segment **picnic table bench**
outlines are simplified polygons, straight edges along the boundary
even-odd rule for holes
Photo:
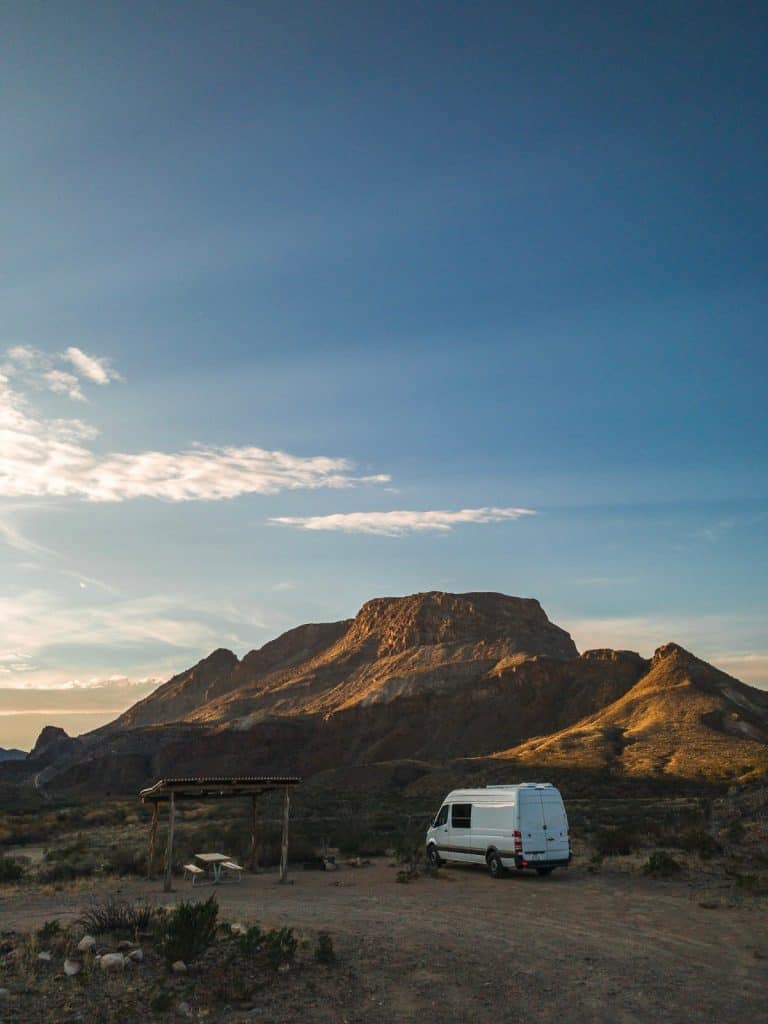
[[[196,864],[192,863],[184,865],[184,871],[185,877],[191,877],[193,886],[207,878],[207,869],[211,869],[210,883],[214,885],[233,880],[240,881],[244,869],[227,855],[214,852],[208,853],[198,853],[194,855],[196,860],[201,861],[204,867],[200,867]]]

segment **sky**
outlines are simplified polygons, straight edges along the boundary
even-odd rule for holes
[[[429,590],[494,591],[536,598],[582,649],[605,646],[651,652],[672,639],[746,682],[768,687],[767,299],[766,7],[758,3],[364,3],[33,2],[9,0],[0,13],[0,746],[29,747],[45,723],[77,734],[108,720],[169,676],[223,645],[242,655],[296,624],[352,617],[367,598]]]

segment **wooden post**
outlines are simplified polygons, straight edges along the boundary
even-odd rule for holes
[[[170,892],[172,880],[172,866],[173,846],[175,819],[175,795],[172,789],[170,793],[169,808],[168,837],[166,851],[164,883],[164,892]]]
[[[257,810],[257,798],[256,794],[252,794],[251,846],[250,868],[251,872],[256,872],[259,866],[258,859],[258,833]]]
[[[150,879],[152,878],[155,855],[156,840],[158,823],[158,802],[154,800],[152,808],[152,814],[147,862],[147,878]]]
[[[290,794],[289,789],[286,785],[284,792],[281,853],[279,882],[283,883],[287,880],[288,866],[288,847],[289,825],[290,801]]]

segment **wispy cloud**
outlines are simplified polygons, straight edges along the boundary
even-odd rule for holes
[[[458,525],[492,523],[508,520],[514,520],[535,515],[535,511],[529,509],[484,507],[454,511],[444,510],[418,511],[412,510],[402,510],[383,512],[340,513],[322,516],[300,517],[274,517],[269,522],[315,531],[334,531],[391,536],[401,536],[409,533],[435,531],[446,532]]]
[[[66,349],[62,357],[73,365],[80,375],[100,385],[105,385],[111,381],[122,379],[120,375],[111,367],[107,359],[87,354],[77,347],[72,346]]]
[[[55,393],[64,394],[72,400],[85,401],[85,396],[81,388],[79,379],[73,374],[60,370],[54,369],[45,372],[42,377],[46,382],[49,390]]]
[[[0,368],[3,374],[37,390],[48,390],[80,402],[87,401],[81,383],[83,379],[103,386],[113,380],[122,380],[121,376],[113,369],[105,358],[87,354],[77,347],[70,347],[61,353],[48,353],[28,345],[16,345],[6,349],[6,361]],[[69,364],[76,372],[62,368],[62,364]]]
[[[389,482],[389,475],[357,476],[349,459],[320,456],[303,457],[253,446],[233,447],[210,447],[199,444],[178,452],[149,451],[98,456],[85,444],[98,433],[93,426],[77,419],[47,420],[34,415],[23,395],[13,388],[7,375],[0,374],[0,497],[34,497],[71,496],[94,502],[118,502],[135,498],[150,497],[168,501],[219,500],[252,493],[271,494],[294,489],[345,488],[364,483]]]
[[[36,687],[0,686],[0,716],[19,714],[59,714],[109,712],[117,714],[127,706],[149,694],[160,684],[161,679],[149,678],[134,680],[118,674],[105,678],[93,678],[86,680],[70,679],[56,686]]]

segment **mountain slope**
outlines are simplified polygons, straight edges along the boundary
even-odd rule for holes
[[[365,604],[354,620],[297,627],[239,660],[231,651],[218,650],[186,672],[180,673],[108,726],[74,740],[47,729],[36,747],[39,763],[28,768],[48,788],[131,792],[159,777],[171,775],[295,773],[307,777],[323,770],[411,758],[435,764],[459,758],[494,756],[530,765],[587,767],[639,774],[728,776],[768,768],[768,693],[743,685],[672,644],[659,649],[651,662],[630,651],[592,651],[579,655],[568,633],[551,623],[537,601],[496,594],[431,592],[402,598],[380,598]]]
[[[716,775],[740,774],[768,769],[768,694],[736,680],[672,643],[656,650],[648,671],[628,692],[608,706],[577,723],[548,736],[533,739],[495,755],[531,763],[609,768],[633,774]]]
[[[245,658],[237,674],[241,685],[192,711],[185,720],[201,723],[229,722],[246,728],[267,714],[332,714],[360,703],[387,702],[431,690],[442,691],[471,683],[511,657],[538,656],[567,659],[579,656],[568,633],[550,622],[538,601],[497,594],[451,594],[431,592],[403,598],[380,598],[367,603],[334,643],[303,663],[249,676]]]

